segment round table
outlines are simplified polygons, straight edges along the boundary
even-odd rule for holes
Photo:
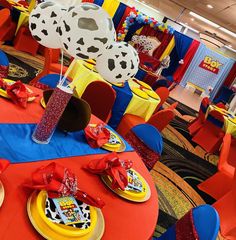
[[[139,172],[145,179],[149,185],[151,190],[151,197],[147,202],[141,203],[135,203],[122,199],[108,189],[97,175],[90,174],[81,168],[92,159],[96,158],[100,158],[104,155],[91,155],[76,157],[68,157],[53,160],[57,163],[69,168],[78,176],[78,184],[80,188],[104,200],[106,204],[102,211],[105,221],[105,231],[102,239],[113,240],[129,239],[142,240],[151,238],[155,228],[158,216],[158,198],[154,183],[150,174],[141,160],[135,152],[126,152],[118,154],[122,158],[133,160],[133,168]],[[8,240],[17,239],[25,239],[30,240],[43,239],[36,231],[28,219],[26,208],[27,200],[32,191],[22,187],[22,185],[25,181],[30,179],[31,173],[43,165],[45,166],[53,161],[51,160],[32,162],[27,163],[11,164],[0,177],[5,189],[5,198],[2,206],[0,210],[0,239]],[[14,104],[9,100],[0,97],[1,110],[0,113],[0,123],[38,123],[44,110],[40,105],[40,96],[33,102],[28,104],[26,110]],[[40,90],[30,87],[34,92],[38,92],[42,97],[42,93]],[[92,117],[91,122],[96,123],[99,119]]]

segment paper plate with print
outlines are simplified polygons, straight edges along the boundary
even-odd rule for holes
[[[1,181],[0,182],[0,208],[2,204],[4,199],[5,193],[3,185]]]
[[[9,99],[9,95],[8,97],[6,90],[0,88],[0,96],[4,97]],[[15,81],[7,79],[4,79],[4,82],[7,82],[9,84],[14,84],[15,82]],[[32,102],[33,101],[37,98],[35,97],[29,97],[28,100],[28,102]],[[33,93],[33,92],[30,88],[26,87],[26,88],[29,93]]]
[[[137,202],[144,202],[148,200],[150,198],[151,194],[150,188],[148,184],[144,178],[136,171],[134,169],[130,169],[127,171],[128,177],[128,185],[125,190],[125,191],[120,190],[122,189],[112,189],[111,186],[111,178],[108,176],[101,176],[102,181],[115,193],[121,197],[130,201]]]
[[[114,152],[124,152],[126,148],[126,145],[122,138],[119,137],[115,132],[108,128],[106,128],[110,133],[110,138],[107,143],[102,146],[101,148],[102,148],[109,151]],[[97,125],[95,124],[89,124],[90,126],[94,127]]]
[[[143,91],[139,88],[134,87],[134,88],[131,89],[134,94],[142,98],[147,100],[148,98],[149,100],[149,97],[147,93]]]
[[[90,227],[82,229],[81,225],[75,226],[70,226],[57,223],[58,219],[55,213],[50,215],[50,218],[47,217],[45,213],[45,204],[47,200],[47,194],[44,190],[40,192],[34,191],[28,200],[27,205],[27,210],[29,218],[32,224],[37,231],[41,235],[45,238],[51,240],[66,240],[70,239],[87,240],[87,239],[96,240],[101,239],[104,232],[105,224],[103,216],[101,210],[90,206]],[[46,209],[48,210],[48,201]],[[89,214],[85,215],[89,217]],[[56,219],[50,219],[54,217]],[[55,211],[53,207],[53,211]]]

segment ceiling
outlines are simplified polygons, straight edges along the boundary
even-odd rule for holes
[[[201,32],[207,31],[211,33],[215,33],[219,37],[223,39],[227,45],[232,45],[233,48],[236,49],[236,38],[225,33],[220,30],[205,23],[204,22],[193,17],[189,13],[190,11],[194,12],[211,21],[235,33],[236,33],[236,0],[146,0],[142,1],[160,11],[164,15],[170,18],[175,21],[186,23],[190,26]],[[211,9],[207,7],[207,3],[214,7]]]

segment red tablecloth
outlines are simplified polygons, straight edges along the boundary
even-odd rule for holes
[[[102,210],[105,220],[105,232],[102,239],[106,240],[145,240],[151,238],[153,232],[155,228],[158,216],[158,198],[154,183],[144,164],[135,152],[120,153],[120,157],[133,160],[135,169],[145,178],[149,185],[151,190],[151,198],[146,203],[135,203],[124,200],[113,193],[107,188],[97,176],[84,171],[81,167],[90,160],[94,158],[101,157],[101,155],[94,155],[70,158],[56,159],[56,162],[73,169],[79,180],[79,187],[94,195],[102,198],[106,204]],[[53,161],[38,162],[19,164],[11,164],[0,177],[5,189],[5,197],[4,202],[0,210],[0,240],[32,240],[43,239],[36,231],[30,222],[27,215],[26,206],[27,200],[31,192],[21,187],[21,185],[26,179],[29,179],[33,171],[42,165],[46,165]],[[0,122],[5,123],[33,123],[38,122],[43,112],[43,110],[39,103],[40,97],[34,103],[29,103],[27,109],[23,109],[15,105],[8,100],[0,98],[1,109],[0,114]],[[97,118],[93,117],[91,122],[98,122]],[[33,89],[40,93],[39,90]]]

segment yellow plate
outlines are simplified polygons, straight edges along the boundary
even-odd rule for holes
[[[148,94],[141,90],[141,89],[134,87],[133,89],[132,87],[132,92],[138,96],[144,99],[149,99],[149,98]]]
[[[102,148],[109,151],[120,152],[124,152],[126,148],[126,146],[123,140],[113,131],[108,128],[107,129],[107,130],[114,135],[115,135],[115,136],[120,142],[120,144],[111,144],[107,143],[105,144],[100,148]],[[90,126],[94,127],[97,125],[95,124],[89,124]]]
[[[150,198],[151,194],[150,188],[148,184],[144,178],[136,171],[133,169],[132,169],[138,176],[141,181],[143,186],[143,190],[142,192],[138,192],[127,190],[123,191],[120,189],[112,189],[111,186],[111,179],[107,176],[101,176],[102,181],[115,193],[121,197],[134,202],[144,202],[148,200]]]
[[[5,193],[3,185],[1,181],[0,182],[0,208],[2,204],[4,199]]]
[[[2,89],[0,89],[0,96],[4,97],[9,99],[9,96],[8,96],[6,91]],[[5,82],[13,84],[15,83],[15,81],[6,79],[4,79]],[[28,97],[28,102],[34,101],[36,97],[30,97],[29,99]],[[33,92],[30,88],[26,87],[29,93],[32,93]]]
[[[43,97],[42,97],[40,101],[41,106],[44,108],[46,108],[46,104]]]
[[[47,197],[47,192],[45,191],[40,191],[36,198],[36,204],[35,206],[38,211],[39,216],[51,229],[59,234],[70,237],[73,236],[81,237],[89,233],[94,230],[97,220],[97,213],[95,209],[95,208],[90,206],[91,226],[87,229],[80,229],[65,225],[56,223],[54,223],[48,219],[46,215],[45,214],[45,204]]]
[[[32,193],[27,202],[27,210],[28,216],[31,222],[34,227],[38,232],[38,233],[46,239],[51,240],[68,240],[68,237],[56,232],[47,225],[40,217],[36,207],[37,191],[36,191]],[[96,240],[101,239],[104,232],[105,226],[103,215],[100,209],[95,208],[95,210],[97,214],[97,223],[95,226],[94,231],[91,231],[90,233],[83,236],[77,237],[79,236],[70,236],[69,239],[82,240],[88,240],[88,239],[92,240]]]
[[[152,90],[151,86],[150,86],[146,83],[142,81],[135,79],[137,83],[145,88],[150,89],[148,90]]]
[[[149,96],[154,99],[159,100],[160,98],[156,92],[152,90],[150,90],[143,88],[142,90],[148,94],[148,96]]]

